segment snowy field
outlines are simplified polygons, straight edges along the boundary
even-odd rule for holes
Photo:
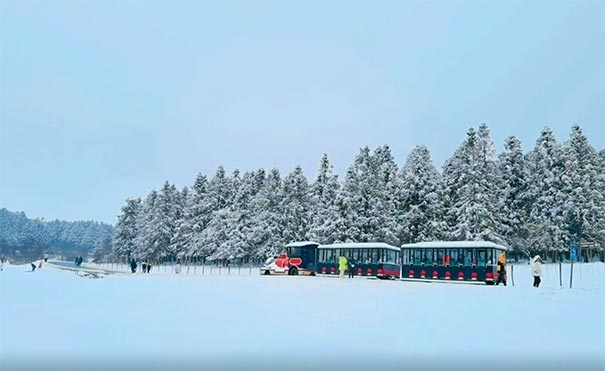
[[[575,264],[573,289],[569,289],[569,265],[564,266],[563,287],[559,287],[558,265],[544,266],[543,287],[533,289],[526,265],[514,266],[515,287],[493,287],[472,285],[303,277],[272,277],[240,275],[206,276],[157,274],[143,275],[114,274],[100,279],[87,278],[48,266],[33,273],[25,266],[8,266],[0,274],[0,369],[184,369],[265,369],[278,370],[301,369],[414,369],[483,370],[512,369],[516,370],[563,369],[577,370],[602,369],[605,365],[605,264]]]

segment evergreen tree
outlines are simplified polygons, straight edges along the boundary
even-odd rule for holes
[[[327,244],[335,242],[339,236],[340,228],[339,224],[340,216],[337,203],[337,199],[339,195],[339,184],[337,175],[334,175],[332,166],[329,161],[327,154],[324,154],[321,160],[318,175],[316,181],[311,185],[310,210],[310,215],[309,219],[311,224],[309,233],[310,239],[322,244]]]
[[[128,198],[126,203],[122,208],[116,224],[113,243],[113,251],[115,256],[122,261],[129,261],[136,248],[135,241],[138,234],[137,227],[137,221],[140,216],[141,208],[141,201],[139,198],[133,199]]]
[[[571,243],[594,242],[598,240],[604,218],[605,189],[601,180],[602,176],[598,154],[590,144],[579,126],[575,125],[572,129],[569,141],[565,143],[563,150],[565,171],[562,175],[562,181],[564,202],[563,211],[566,227],[566,232]]]
[[[443,215],[442,198],[440,194],[440,175],[434,166],[428,148],[424,146],[416,146],[409,155],[404,166],[401,171],[400,214],[399,219],[400,223],[399,238],[402,243],[409,243],[423,241],[441,240],[448,228]]]
[[[528,231],[527,224],[527,220],[530,206],[528,198],[528,180],[529,176],[522,148],[521,143],[516,137],[509,137],[505,140],[504,151],[499,157],[498,165],[499,191],[499,196],[498,200],[501,208],[501,213],[503,222],[501,232],[506,242],[515,250],[525,250],[527,246]]]
[[[274,256],[285,244],[282,233],[283,233],[284,217],[281,212],[282,202],[283,185],[280,173],[278,169],[272,169],[267,175],[264,183],[257,194],[251,202],[252,209],[255,210],[255,219],[250,232],[250,243],[256,247],[252,257],[258,259],[264,259],[270,256]]]
[[[284,220],[282,235],[284,244],[296,241],[307,240],[309,233],[309,212],[310,206],[309,187],[308,182],[300,166],[298,166],[284,179],[283,186],[283,195],[280,207]]]
[[[502,238],[497,231],[502,230],[500,215],[497,209],[496,195],[497,185],[496,179],[495,148],[486,125],[482,124],[477,132],[472,127],[467,133],[467,138],[451,159],[444,165],[444,174],[446,198],[446,204],[449,208],[448,219],[450,226],[450,238],[457,240],[486,240],[502,243]]]
[[[560,250],[565,249],[569,242],[566,232],[565,221],[563,211],[563,202],[564,204],[562,177],[564,168],[561,145],[556,140],[550,128],[545,128],[538,139],[534,149],[528,154],[528,165],[530,177],[528,195],[531,206],[528,220],[529,234],[529,248],[533,251],[545,251],[555,249]]]

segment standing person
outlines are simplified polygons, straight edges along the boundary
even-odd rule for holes
[[[34,272],[36,268],[36,266],[35,262],[33,262],[31,263],[32,271],[33,272]]]
[[[177,263],[175,268],[175,272],[176,274],[180,274],[181,270],[181,259],[179,259],[181,258],[177,259]]]
[[[45,253],[44,256],[44,262],[47,262],[48,260],[48,253]]]
[[[347,268],[348,262],[346,258],[347,257],[341,256],[339,259],[339,278],[344,278],[344,275]]]
[[[142,264],[142,273],[147,273],[147,265],[146,261],[143,261]]]
[[[353,278],[354,276],[355,265],[356,265],[354,260],[350,258],[348,267],[349,271],[349,278]]]
[[[506,286],[506,258],[504,252],[502,252],[498,258],[497,266],[498,278],[496,282],[496,286],[500,284],[498,283],[503,283],[504,286]]]
[[[534,287],[538,288],[541,282],[541,277],[540,279],[541,271],[541,267],[542,261],[540,256],[536,255],[532,260],[531,265],[531,273],[534,278],[533,287]]]
[[[132,258],[130,264],[132,274],[133,273],[135,273],[137,268],[137,266],[136,262],[134,258]]]
[[[148,262],[147,265],[147,273],[150,273],[152,265],[150,265],[152,264]]]

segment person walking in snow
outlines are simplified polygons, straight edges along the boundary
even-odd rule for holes
[[[531,273],[534,278],[533,287],[534,287],[538,288],[541,282],[541,277],[540,279],[541,271],[541,267],[542,261],[540,256],[536,255],[532,260],[530,269]]]
[[[36,268],[36,266],[35,262],[33,262],[31,263],[32,271],[33,272],[34,272]]]
[[[498,283],[503,283],[504,286],[506,286],[506,258],[504,253],[503,251],[498,258],[497,266],[498,278],[496,282],[496,286],[500,284]]]
[[[344,275],[347,268],[348,264],[347,258],[343,256],[342,255],[339,259],[339,278],[344,278]]]
[[[350,278],[354,278],[355,263],[356,262],[352,259],[349,260],[348,268],[349,272],[348,277]]]
[[[130,263],[131,271],[134,274],[136,272],[137,266],[136,262],[134,258],[132,258]]]

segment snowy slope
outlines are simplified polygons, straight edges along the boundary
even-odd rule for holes
[[[518,369],[532,365],[569,367],[581,365],[594,367],[604,364],[605,312],[605,266],[601,263],[577,265],[573,289],[560,288],[555,265],[545,269],[543,288],[533,289],[525,265],[515,267],[515,287],[497,287],[304,277],[129,275],[114,275],[95,280],[79,277],[70,272],[47,268],[29,274],[25,266],[11,266],[0,273],[0,326],[0,359],[5,369],[26,365],[52,367],[66,362],[79,368],[121,365],[130,369],[152,365],[204,365],[220,363],[235,367],[282,365],[277,369],[287,369],[304,364],[320,367],[350,366],[354,368],[397,367],[403,364],[415,366],[422,361],[434,366],[447,363],[481,368],[498,360],[507,360],[500,366]]]

